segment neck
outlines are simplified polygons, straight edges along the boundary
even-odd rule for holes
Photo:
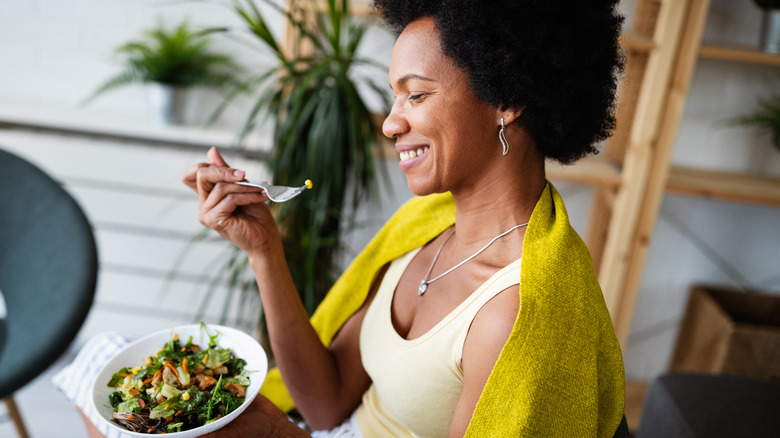
[[[458,231],[456,237],[461,245],[469,245],[482,243],[518,224],[528,222],[535,206],[545,186],[544,160],[532,149],[531,153],[518,157],[502,156],[497,159],[498,164],[489,171],[484,172],[478,181],[468,186],[452,192],[456,205],[456,227]]]

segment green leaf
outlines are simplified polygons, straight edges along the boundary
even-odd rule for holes
[[[138,413],[141,409],[140,404],[137,398],[132,398],[122,402],[116,406],[115,410],[116,412],[131,413]]]
[[[109,401],[112,408],[116,408],[118,406],[124,401],[123,399],[123,395],[121,391],[113,391],[109,396]]]
[[[133,374],[130,368],[124,367],[126,368],[122,368],[113,375],[107,384],[107,387],[116,387],[120,385],[124,382],[125,376],[121,376],[118,374]]]
[[[198,86],[224,90],[237,86],[240,82],[236,74],[243,69],[228,55],[211,51],[209,38],[212,34],[225,32],[225,28],[211,28],[193,31],[185,20],[172,30],[166,30],[161,24],[156,28],[145,31],[143,39],[127,42],[114,50],[121,60],[124,70],[102,84],[86,99],[85,104],[105,93],[128,84],[153,82],[182,87]]]
[[[766,134],[771,134],[774,147],[780,150],[780,94],[767,97],[759,97],[757,100],[757,109],[753,112],[748,114],[727,119],[722,122],[725,126],[750,126],[759,129],[759,132]]]

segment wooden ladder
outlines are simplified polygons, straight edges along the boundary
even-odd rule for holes
[[[618,338],[624,347],[627,341],[650,242],[667,181],[672,153],[697,57],[710,0],[639,0],[631,30],[624,33],[623,46],[626,52],[626,68],[619,94],[617,115],[618,125],[604,152],[605,159],[619,168],[619,184],[598,184],[586,239],[591,250]]]

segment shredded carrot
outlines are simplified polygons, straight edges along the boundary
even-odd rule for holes
[[[202,361],[203,364],[206,364],[208,359],[209,354],[207,352],[204,356],[204,357]]]
[[[174,374],[177,378],[179,377],[179,373],[178,372],[175,368],[170,362],[166,362],[165,365],[166,366],[171,369]]]
[[[180,351],[182,352],[186,351],[186,347],[181,347]]]
[[[152,428],[148,428],[148,433],[150,433],[154,432],[154,429]]]
[[[172,338],[175,340],[178,339],[178,334],[176,333],[174,333]]]
[[[186,373],[188,374],[189,373],[187,367],[187,361],[188,363],[186,356],[182,361],[182,370]]]
[[[132,415],[128,415],[127,419],[128,418],[129,419],[133,419],[134,417]]]
[[[128,391],[130,393],[134,395],[138,395],[140,394],[139,391],[134,388],[130,388]]]
[[[153,377],[150,377],[142,381],[142,385],[146,385],[150,383],[153,379]]]
[[[175,416],[177,416],[181,414],[182,412],[183,414],[183,410],[181,410],[177,411],[174,415]]]
[[[133,375],[134,374],[126,373],[116,373],[116,375],[123,377],[132,377]]]
[[[173,418],[173,416],[170,416],[165,419],[165,423],[169,423]]]

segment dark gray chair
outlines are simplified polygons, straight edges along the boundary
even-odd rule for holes
[[[622,420],[617,429],[613,437],[614,438],[629,438],[631,437],[626,417],[624,415],[622,419]]]
[[[37,377],[61,356],[75,338],[85,319],[93,301],[98,270],[97,251],[91,226],[78,204],[56,181],[26,160],[0,149],[0,292],[5,299],[7,314],[0,324],[0,398],[5,400],[20,436],[27,436],[25,428],[12,397],[15,392]]]
[[[668,373],[654,380],[645,396],[637,438],[707,438],[780,437],[780,382],[735,376],[687,373]]]

